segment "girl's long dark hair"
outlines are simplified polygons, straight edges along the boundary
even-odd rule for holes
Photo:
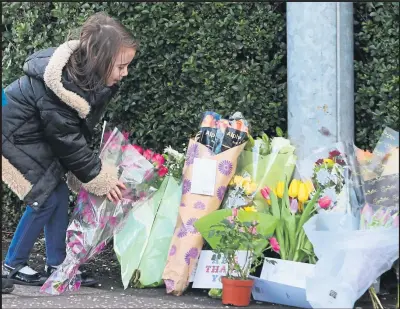
[[[97,91],[106,85],[106,81],[110,74],[115,63],[117,54],[122,47],[138,49],[138,43],[133,37],[131,33],[120,23],[106,14],[101,12],[93,15],[86,21],[82,27],[80,34],[80,47],[72,54],[66,67],[67,72],[72,81],[82,89],[86,91]]]

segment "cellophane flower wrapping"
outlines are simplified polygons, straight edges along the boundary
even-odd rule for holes
[[[321,229],[337,229],[354,230],[358,229],[360,217],[360,210],[365,201],[365,197],[360,169],[354,149],[354,145],[349,142],[338,142],[330,146],[314,150],[309,156],[298,162],[297,166],[300,176],[304,182],[310,183],[310,198],[320,189],[320,199],[330,201],[329,205],[317,202],[317,209],[321,219],[318,221]]]
[[[67,249],[65,260],[47,280],[41,288],[41,292],[54,295],[58,295],[66,291],[77,291],[80,286],[80,281],[76,275],[79,267],[102,251],[107,243],[122,226],[124,220],[131,211],[139,207],[151,197],[156,190],[152,185],[156,176],[153,165],[142,156],[133,146],[129,144],[125,136],[115,129],[105,140],[100,156],[103,162],[117,166],[119,170],[120,181],[124,183],[127,189],[122,191],[123,199],[117,203],[109,201],[105,196],[101,197],[90,194],[82,187],[77,198],[77,204],[73,212],[72,219],[67,231],[66,239]]]
[[[307,299],[314,308],[353,308],[355,302],[362,296],[381,274],[390,269],[399,256],[398,199],[398,165],[391,163],[390,159],[379,156],[367,170],[363,169],[363,163],[360,164],[361,188],[355,187],[354,191],[359,190],[365,196],[359,200],[361,208],[359,224],[357,230],[351,225],[338,225],[333,219],[334,224],[326,224],[330,216],[336,214],[332,212],[326,214],[320,213],[313,217],[304,225],[304,229],[313,246],[318,259],[314,275],[307,279],[306,286]],[[394,153],[393,158],[398,156],[398,145],[387,152]],[[347,218],[344,214],[341,219]],[[373,153],[369,157],[377,155]]]
[[[213,112],[206,112],[203,117],[198,134],[189,143],[182,178],[182,197],[180,202],[179,213],[173,237],[170,246],[168,259],[162,277],[166,286],[167,293],[171,293],[178,296],[182,294],[189,284],[189,278],[198,260],[203,244],[203,238],[194,226],[195,222],[202,217],[218,209],[224,197],[228,185],[235,172],[238,158],[248,139],[248,123],[239,113],[235,114],[228,120]],[[213,195],[192,194],[193,168],[197,159],[207,159],[216,161],[217,170]]]
[[[294,154],[295,148],[288,139],[281,137],[276,137],[271,140],[264,134],[263,137],[253,140],[252,145],[246,145],[246,147],[239,156],[237,170],[233,180],[240,179],[229,185],[229,189],[223,202],[221,208],[237,208],[254,204],[257,211],[268,213],[268,209],[260,192],[261,189],[267,186],[271,188],[275,188],[278,182],[291,178],[295,167],[297,157]],[[243,182],[240,178],[244,178]]]

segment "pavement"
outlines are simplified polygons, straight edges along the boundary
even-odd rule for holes
[[[189,292],[179,297],[165,294],[165,288],[153,289],[130,289],[124,290],[119,288],[114,290],[102,290],[102,289],[82,287],[79,291],[72,293],[66,293],[59,296],[55,296],[39,293],[39,287],[22,286],[16,285],[14,291],[10,294],[6,294],[2,295],[2,308],[150,308],[229,308],[228,306],[222,305],[221,300],[208,298],[206,292],[201,291]],[[289,307],[263,303],[257,303],[253,302],[248,308],[280,309],[291,308]]]
[[[22,286],[16,285],[14,291],[10,294],[2,294],[2,308],[104,308],[191,308],[236,308],[222,305],[221,300],[208,298],[206,290],[195,290],[189,291],[182,296],[178,297],[166,294],[164,288],[150,289],[133,289],[129,288],[125,290],[118,288],[110,290],[83,287],[78,291],[57,296],[43,294],[39,292],[39,287]],[[247,309],[289,309],[294,307],[283,306],[275,304],[256,302],[253,301]],[[356,303],[355,309],[371,309],[372,305],[369,299],[365,299]],[[395,308],[395,299],[382,297],[381,300],[384,308],[391,309]]]

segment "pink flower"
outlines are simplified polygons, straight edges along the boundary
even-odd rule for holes
[[[399,226],[399,217],[397,214],[393,221],[393,227],[398,228]]]
[[[271,189],[268,187],[264,187],[264,188],[260,190],[260,192],[264,199],[268,200],[270,199],[270,195]]]
[[[79,202],[82,202],[87,200],[88,198],[88,192],[86,190],[82,189],[79,192],[78,197],[79,198],[77,198]]]
[[[368,204],[366,204],[363,208],[361,213],[366,223],[367,223],[371,222],[373,214],[373,210],[371,206]]]
[[[153,156],[154,152],[152,150],[148,149],[144,151],[143,155],[147,160],[151,160],[151,159]]]
[[[156,163],[156,167],[158,167],[162,166],[165,162],[165,158],[161,154],[155,153],[152,158],[151,161],[154,163]]]
[[[161,177],[164,177],[168,172],[168,168],[164,166],[161,166],[158,171],[158,175]]]
[[[112,227],[115,227],[118,223],[117,217],[113,216],[109,217],[109,222]]]
[[[290,210],[292,214],[296,214],[298,210],[298,203],[297,199],[293,198],[290,204]]]
[[[249,231],[252,235],[256,235],[257,234],[257,230],[255,226],[253,226],[249,228]]]
[[[124,152],[131,147],[129,146],[131,145],[122,145],[121,148],[122,152]]]
[[[238,209],[237,208],[233,208],[232,211],[232,213],[233,217],[237,217],[238,215]]]
[[[128,140],[129,138],[130,133],[126,131],[122,131],[122,134],[125,140]]]
[[[271,237],[269,240],[272,250],[278,253],[279,253],[280,249],[280,246],[276,238],[275,237]]]
[[[144,178],[146,181],[150,181],[153,177],[154,175],[153,170],[147,170],[145,173]]]
[[[134,149],[140,153],[142,156],[144,152],[143,148],[138,145],[134,144],[135,145],[132,145]]]
[[[323,209],[328,209],[331,204],[332,201],[331,200],[328,196],[323,196],[325,197],[320,198],[318,202],[320,207]]]
[[[380,221],[381,224],[384,225],[386,224],[390,217],[390,212],[388,211],[382,210],[384,209],[379,209],[375,214],[375,216],[376,220]]]
[[[103,143],[105,144],[110,137],[112,132],[110,131],[106,132],[103,134]]]

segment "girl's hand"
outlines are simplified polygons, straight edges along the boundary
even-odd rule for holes
[[[107,195],[107,198],[111,201],[115,203],[117,203],[122,199],[122,195],[121,190],[126,190],[126,187],[122,182],[118,181],[116,185],[111,189]]]

